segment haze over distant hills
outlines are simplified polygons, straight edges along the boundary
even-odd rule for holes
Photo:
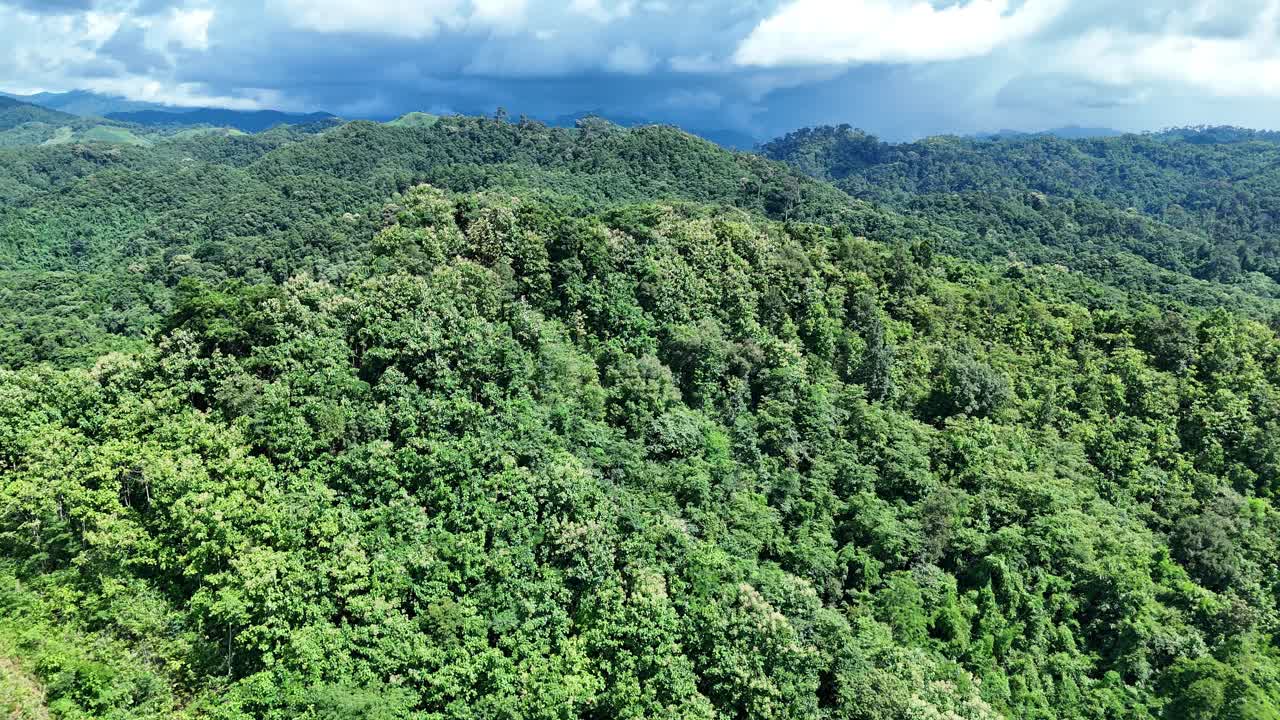
[[[76,120],[75,116],[5,96],[0,98],[0,130],[6,130],[30,122],[67,121]]]
[[[730,149],[741,150],[751,150],[760,143],[762,139],[744,131],[723,128],[715,129],[681,127],[688,132]],[[602,110],[589,110],[558,116],[549,123],[556,127],[573,127],[580,120],[592,117],[600,118],[623,127],[635,127],[653,124],[663,124],[652,119],[629,115],[612,113]]]
[[[0,92],[0,96],[83,117],[96,116],[123,122],[155,127],[183,125],[225,127],[247,132],[259,132],[281,124],[306,124],[334,120],[337,116],[327,112],[298,113],[274,110],[245,111],[211,107],[189,108],[135,100],[83,90],[64,92],[46,92],[28,95]],[[982,139],[1005,139],[1040,136],[1049,136],[1067,140],[1114,137],[1126,134],[1113,128],[1070,125],[1041,131],[1005,129],[973,135]],[[584,118],[597,117],[623,127],[634,127],[653,124],[668,124],[659,119],[609,111],[597,108],[541,119],[554,127],[571,127]],[[727,148],[738,150],[752,150],[767,139],[747,131],[729,128],[686,127],[681,125],[682,129]],[[385,119],[377,117],[352,116],[352,119]],[[482,115],[487,113],[476,110],[463,115]]]
[[[1095,127],[1082,127],[1073,125],[1036,132],[1032,132],[1004,129],[990,133],[981,133],[975,136],[981,139],[1006,139],[1036,137],[1055,137],[1068,140],[1114,137],[1123,136],[1125,132],[1111,128]]]
[[[146,110],[131,112],[114,112],[106,115],[109,119],[149,126],[200,125],[235,128],[244,132],[260,132],[282,124],[307,124],[338,120],[336,116],[324,112],[306,114],[290,113],[272,110],[246,111],[212,108],[177,111],[171,110]]]
[[[80,117],[100,117],[121,122],[147,126],[207,126],[233,128],[245,132],[259,132],[281,124],[307,124],[335,119],[334,115],[326,112],[294,113],[275,110],[262,110],[246,111],[212,107],[196,108],[183,107],[140,101],[83,90],[65,92],[49,92],[27,95],[0,92],[1,97]]]
[[[85,90],[75,90],[66,92],[44,92],[28,95],[0,92],[0,96],[79,116],[103,116],[115,112],[129,112],[152,110],[181,109],[156,103],[131,100],[123,97],[107,95]]]

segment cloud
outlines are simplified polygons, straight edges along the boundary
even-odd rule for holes
[[[569,7],[571,12],[589,18],[598,23],[607,23],[627,18],[631,15],[634,7],[632,0],[617,0],[612,7],[606,7],[601,0],[571,0]],[[666,11],[666,5],[650,3],[646,6],[651,10],[656,8],[660,11]]]
[[[1280,3],[1272,3],[1255,18],[1250,29],[1209,24],[1220,17],[1207,13],[1170,22],[1156,32],[1129,32],[1099,27],[1066,44],[1061,51],[1059,64],[1064,70],[1116,86],[1155,85],[1177,85],[1199,92],[1222,97],[1280,96],[1280,46],[1277,29],[1280,18]],[[1210,33],[1197,34],[1207,26]]]
[[[1131,107],[1141,103],[1149,97],[1149,91],[1125,86],[1105,83],[1075,75],[1047,73],[1019,76],[1003,86],[995,97],[997,107],[1013,110],[1032,110],[1049,114],[1066,107],[1096,109],[1106,109]]]
[[[207,50],[209,46],[209,28],[216,12],[208,8],[176,9],[171,10],[163,20],[152,24],[149,28],[153,37],[166,44],[173,45],[192,50]]]
[[[872,63],[906,63],[953,60],[985,55],[1004,45],[1039,32],[1066,9],[1068,0],[1026,0],[1022,6],[1011,10],[1009,0],[978,0],[937,7],[921,0],[846,0],[838,3],[827,0],[797,0],[760,23],[739,46],[734,58],[740,65],[763,66]]]
[[[272,0],[268,6],[285,19],[291,27],[321,33],[362,33],[396,35],[411,38],[430,38],[445,28],[462,28],[465,24],[464,3],[459,0],[411,0],[401,3],[373,2],[351,2],[347,0]]]
[[[484,113],[499,105],[546,119],[588,109],[704,128],[730,127],[765,136],[815,122],[848,122],[897,137],[927,132],[1042,127],[1069,123],[1137,127],[1196,122],[1276,125],[1280,98],[1280,0],[1151,0],[1140,4],[1107,0],[686,0],[249,0],[0,0],[0,88],[21,91],[83,88],[175,104],[309,109],[389,116],[424,107]]]
[[[131,24],[125,27],[118,27],[98,49],[98,55],[120,62],[126,71],[137,74],[143,74],[168,65],[169,61],[165,55],[147,46],[146,31],[137,25]]]
[[[8,5],[34,13],[47,14],[58,14],[87,11],[93,7],[93,0],[9,0]]]
[[[681,73],[713,73],[722,71],[726,68],[726,64],[716,60],[707,52],[692,56],[676,56],[669,59],[668,64],[671,70]]]
[[[513,31],[519,29],[525,24],[528,7],[528,0],[474,0],[474,7],[471,20],[475,23],[504,31]]]
[[[614,72],[629,74],[640,74],[649,72],[655,67],[656,61],[647,49],[635,44],[625,44],[614,49],[609,55],[604,64],[605,69]]]
[[[664,101],[665,104],[673,107],[686,109],[693,108],[705,110],[713,110],[722,106],[725,98],[719,93],[706,89],[699,90],[685,89],[672,91]]]
[[[384,0],[369,0],[358,2],[347,0],[270,0],[269,7],[291,27],[323,33],[348,33],[396,36],[415,39],[430,39],[441,33],[479,31],[515,32],[524,26],[528,0],[402,0],[395,2]]]

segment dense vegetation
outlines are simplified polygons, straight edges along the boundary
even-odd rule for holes
[[[273,110],[241,111],[209,108],[178,111],[144,110],[106,113],[105,117],[111,120],[147,126],[169,127],[176,126],[202,126],[232,128],[249,133],[261,132],[282,125],[298,125],[333,122],[338,119],[329,113],[287,113]]]
[[[946,137],[899,145],[885,143],[846,126],[802,130],[766,145],[764,154],[831,181],[854,196],[881,201],[913,215],[967,217],[971,229],[963,241],[941,248],[949,253],[986,260],[1012,253],[1033,262],[1061,262],[1075,268],[1094,267],[1095,273],[1110,272],[1109,281],[1137,288],[1160,282],[1160,275],[1205,279],[1271,298],[1280,294],[1280,135],[1232,128],[1192,128],[1157,134],[1074,140],[1040,136],[988,141]],[[1110,267],[1128,257],[1138,258],[1151,269]]]
[[[948,188],[863,180],[885,161],[838,169],[807,140],[767,150],[866,198],[862,201],[762,157],[729,153],[667,127],[624,129],[593,120],[564,131],[529,122],[416,116],[405,121],[170,138],[149,148],[77,144],[6,151],[0,167],[0,559],[0,707],[18,717],[398,718],[1259,719],[1280,717],[1280,567],[1280,339],[1267,322],[1274,307],[1268,284],[1165,265],[1145,253],[1168,237],[1216,238],[1203,219],[1177,227],[1100,191],[1052,193],[1009,168],[1001,184]],[[1218,145],[1163,138],[1175,154]]]
[[[343,271],[352,249],[345,238],[350,222],[365,223],[364,211],[421,181],[460,191],[494,188],[557,197],[556,205],[569,215],[612,204],[666,198],[725,203],[778,217],[835,220],[860,213],[878,222],[883,216],[829,187],[754,156],[731,154],[671,128],[622,129],[599,122],[568,131],[528,122],[517,125],[477,118],[449,118],[433,123],[424,115],[391,126],[359,121],[332,130],[327,124],[282,128],[251,136],[180,136],[146,149],[88,144],[0,151],[0,198],[11,202],[0,206],[0,298],[18,297],[0,308],[0,362],[84,363],[109,347],[124,347],[159,325],[171,307],[176,280],[189,275],[212,283],[235,277],[253,283],[280,282],[303,270],[331,280]]]
[[[157,123],[158,127],[148,127],[139,123],[95,117],[83,117],[19,101],[0,94],[0,149],[6,148],[79,144],[85,143],[146,146],[174,137],[186,137],[214,132],[220,134],[236,130],[232,127],[216,126],[208,120],[192,116],[194,122],[165,124]],[[253,125],[253,119],[245,118],[240,121]]]

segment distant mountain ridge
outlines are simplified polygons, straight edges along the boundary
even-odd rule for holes
[[[338,120],[337,116],[323,112],[302,114],[271,110],[243,111],[213,108],[201,108],[189,110],[145,110],[133,112],[115,112],[107,114],[108,119],[148,126],[185,125],[205,125],[234,128],[244,132],[257,133],[284,124],[292,125],[307,124]]]
[[[282,124],[299,125],[336,120],[336,116],[325,112],[295,113],[273,110],[245,111],[211,107],[191,108],[130,99],[86,90],[74,90],[66,92],[45,92],[27,95],[0,92],[0,97],[81,118],[106,118],[114,121],[153,127],[188,125],[195,126],[203,125],[232,128],[249,133],[260,132]]]
[[[52,110],[8,97],[0,97],[0,132],[10,135],[8,131],[27,132],[27,127],[64,126],[74,126],[74,124],[83,123],[83,119],[57,110]],[[11,145],[4,138],[0,138],[0,145]]]
[[[76,116],[22,101],[11,97],[2,97],[0,101],[0,130],[8,130],[29,123],[65,124],[80,120]]]
[[[1110,128],[1094,127],[1083,127],[1074,125],[1033,132],[1004,129],[991,133],[980,133],[974,136],[980,139],[995,140],[1043,137],[1054,137],[1067,140],[1118,137],[1127,133]]]
[[[688,127],[681,124],[674,124],[689,133],[701,137],[725,148],[737,150],[752,150],[761,142],[760,138],[743,131],[724,128],[712,129]],[[599,118],[623,127],[634,127],[653,124],[672,124],[635,116],[610,113],[602,110],[586,110],[559,116],[549,121],[552,126],[573,128],[579,120],[594,117]]]
[[[58,111],[84,117],[96,116],[100,117],[115,112],[129,112],[145,110],[160,110],[170,107],[163,104],[132,100],[119,96],[101,94],[86,90],[74,90],[66,92],[45,92],[27,95],[0,92],[1,96]]]

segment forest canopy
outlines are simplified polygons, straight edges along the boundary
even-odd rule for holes
[[[1280,352],[1264,215],[1209,210],[1216,161],[1240,174],[1258,208],[1270,203],[1261,137],[1133,137],[1099,141],[939,139],[893,147],[844,128],[789,135],[757,155],[728,152],[668,127],[623,128],[586,120],[577,129],[459,117],[170,138],[146,148],[94,143],[0,150],[0,209],[0,707],[21,718],[803,718],[839,720],[1063,718],[1088,719],[1279,718]],[[1242,267],[1225,275],[1206,269],[1230,245]]]

